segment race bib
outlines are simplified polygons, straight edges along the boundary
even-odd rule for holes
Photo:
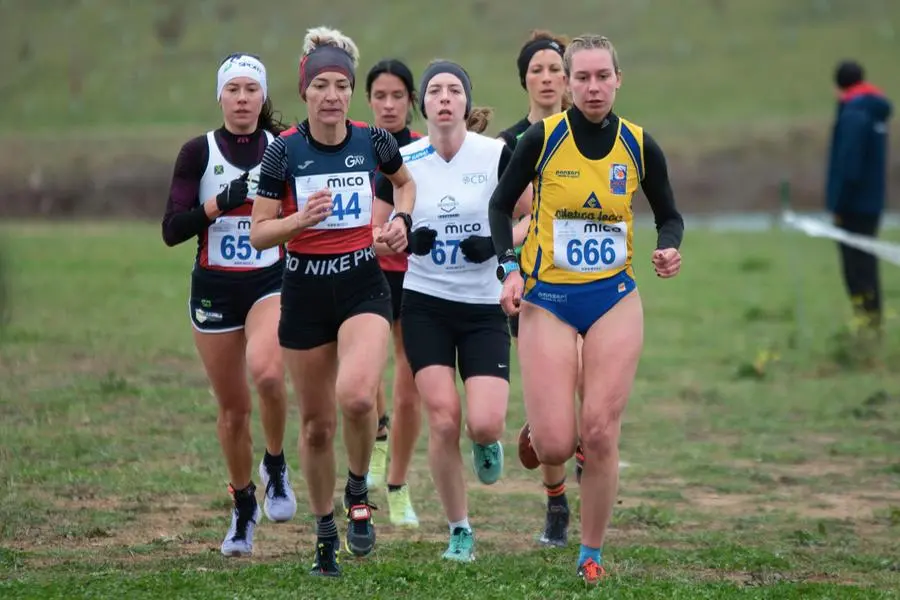
[[[280,252],[278,246],[263,250],[258,250],[252,247],[250,240],[250,230],[251,218],[247,216],[222,216],[217,219],[215,223],[211,224],[208,231],[208,261],[211,266],[226,267],[263,268],[274,264],[280,259]]]
[[[459,244],[465,239],[473,235],[485,235],[482,231],[481,223],[461,223],[457,222],[440,224],[437,227],[438,233],[431,251],[430,258],[434,265],[445,270],[457,272],[477,268],[478,264],[470,262],[464,255]]]
[[[372,214],[373,195],[368,171],[360,171],[348,173],[295,177],[299,211],[305,205],[311,193],[328,188],[331,192],[333,205],[331,215],[311,229],[323,230],[346,229],[366,226],[371,224]]]
[[[603,223],[585,220],[554,220],[554,265],[559,268],[580,273],[592,273],[619,269],[625,265],[627,256],[627,223]]]

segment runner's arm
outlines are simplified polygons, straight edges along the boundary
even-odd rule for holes
[[[536,174],[536,168],[544,142],[544,128],[543,121],[538,121],[530,127],[517,143],[508,166],[504,171],[491,197],[489,204],[489,223],[497,257],[502,257],[515,249],[512,219],[515,210]]]
[[[253,204],[250,237],[252,246],[258,250],[263,250],[283,244],[295,236],[302,230],[298,218],[280,218],[282,204],[287,188],[287,158],[284,140],[278,137],[267,146],[262,159],[258,189]],[[301,214],[299,210],[295,215]]]
[[[375,199],[373,207],[373,239],[378,237],[381,228],[387,223],[390,216],[393,211],[393,185],[381,174],[376,174]],[[381,242],[374,242],[376,254],[380,256],[396,254],[385,243]]]
[[[404,164],[396,139],[386,129],[375,127],[369,127],[378,162],[379,170],[392,185],[394,189],[394,203],[395,212],[411,215],[415,204],[416,185],[408,169]]]
[[[644,131],[644,145],[643,145],[645,172],[641,185],[653,212],[657,233],[657,249],[673,248],[678,249],[683,239],[684,227],[683,219],[676,207],[673,193],[668,174],[665,155],[655,140]]]
[[[200,203],[198,199],[201,179],[207,165],[209,153],[205,135],[193,139],[184,144],[176,159],[165,212],[162,222],[162,237],[167,246],[171,247],[184,242],[202,233],[208,226],[211,221],[222,213],[218,210],[215,196]]]

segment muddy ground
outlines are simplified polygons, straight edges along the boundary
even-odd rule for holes
[[[189,137],[167,133],[155,137],[129,140],[119,136],[86,140],[43,138],[8,138],[0,141],[0,218],[27,217],[31,218],[132,217],[155,220],[162,217],[174,160],[181,143]],[[827,128],[817,125],[758,135],[753,139],[701,152],[687,152],[675,142],[666,146],[671,177],[679,208],[686,213],[697,214],[775,211],[779,208],[781,183],[789,180],[792,205],[797,209],[821,210],[823,206]],[[890,160],[890,197],[900,197],[900,128],[895,127],[892,136],[894,145]],[[635,206],[639,214],[649,213],[645,201],[636,201]]]

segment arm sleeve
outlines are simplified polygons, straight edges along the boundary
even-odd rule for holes
[[[284,138],[277,137],[265,148],[260,169],[260,178],[257,193],[260,197],[278,200],[283,198],[285,194],[285,186],[287,170],[287,153]]]
[[[199,198],[200,182],[207,165],[209,155],[205,135],[189,141],[181,149],[176,159],[164,216],[162,222],[162,237],[167,246],[175,246],[201,233],[210,224],[203,203],[206,199]]]
[[[386,129],[370,126],[370,132],[378,163],[379,170],[387,175],[391,175],[397,172],[403,164],[403,160],[396,140]]]
[[[665,156],[661,148],[653,138],[645,132],[644,137],[644,146],[645,175],[642,184],[642,188],[647,198],[654,215],[655,223],[658,234],[657,241],[657,249],[670,248],[679,248],[683,237],[684,227],[683,218],[676,208],[672,189],[670,184]]]
[[[393,192],[393,185],[390,180],[389,180],[380,173],[377,173],[375,177],[375,193],[376,197],[393,206],[394,205]]]
[[[513,152],[508,146],[504,146],[501,151],[498,163],[498,182],[502,176],[510,162]]]
[[[489,221],[496,254],[499,258],[514,248],[512,233],[512,216],[516,203],[536,174],[536,169],[544,143],[544,121],[538,121],[530,127],[519,140],[489,202]]]

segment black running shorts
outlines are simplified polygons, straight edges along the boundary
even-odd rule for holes
[[[352,316],[368,313],[380,315],[389,323],[393,320],[390,289],[372,247],[346,253],[324,255],[288,253],[282,288],[281,315],[278,332],[281,347],[294,350],[307,350],[337,341],[339,327]]]
[[[271,266],[252,271],[240,272],[224,272],[195,266],[191,279],[191,293],[189,301],[190,318],[195,329],[205,333],[223,333],[243,329],[248,314],[255,303],[265,298],[279,294],[282,286],[282,273],[285,265],[284,261],[280,261]]]
[[[384,273],[390,288],[392,302],[393,316],[394,321],[399,320],[401,311],[403,288],[403,283],[406,272],[400,271],[391,271],[385,270]]]
[[[440,365],[458,369],[463,381],[473,376],[493,376],[509,380],[510,340],[507,318],[500,305],[470,304],[447,300],[404,289],[401,316],[405,351],[414,374],[428,366]]]

